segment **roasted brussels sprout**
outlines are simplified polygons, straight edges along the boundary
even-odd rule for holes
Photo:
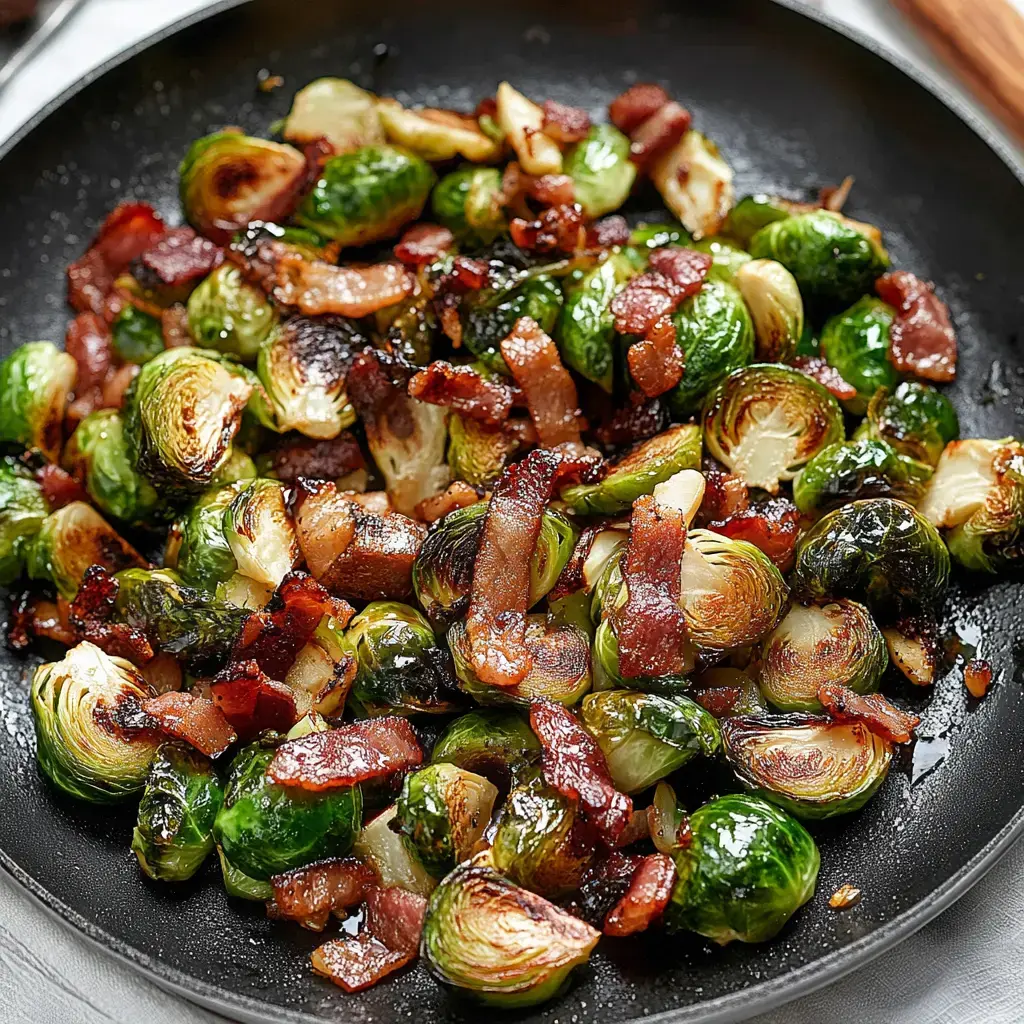
[[[223,789],[208,759],[183,744],[165,743],[160,747],[150,768],[133,835],[132,847],[144,872],[155,880],[172,882],[185,881],[193,876],[213,849],[213,822],[223,802]]]
[[[858,393],[856,397],[845,401],[846,409],[857,415],[865,413],[869,402],[879,387],[892,388],[898,380],[898,375],[889,358],[890,338],[889,334],[894,315],[893,308],[880,300],[865,295],[845,311],[830,318],[822,329],[820,341],[822,355]]]
[[[0,463],[0,586],[9,586],[19,578],[25,569],[28,550],[48,514],[48,507],[39,485],[30,473],[18,463],[10,459],[2,459]]]
[[[224,528],[225,514],[234,499],[249,486],[246,481],[238,481],[223,487],[212,489],[201,495],[171,528],[163,562],[167,568],[175,570],[184,584],[214,594],[220,585],[227,583],[237,571],[238,566],[227,539]]]
[[[226,893],[233,898],[259,902],[265,902],[271,900],[274,894],[273,886],[267,881],[262,881],[251,878],[230,863],[225,857],[222,848],[216,846],[222,873],[222,879]]]
[[[254,880],[267,881],[274,875],[305,866],[320,859],[343,856],[350,850],[361,825],[362,798],[359,786],[338,788],[316,793],[291,788],[273,783],[266,777],[266,770],[274,755],[273,743],[258,741],[242,749],[231,764],[223,805],[214,822],[214,836],[229,862]]]
[[[563,581],[564,586],[557,590],[557,596],[549,595],[548,602],[549,619],[559,624],[568,623],[575,625],[586,634],[592,635],[596,624],[600,619],[600,600],[596,597],[598,587],[609,565],[613,560],[617,562],[625,545],[628,534],[625,529],[609,528],[595,532],[589,531],[580,536],[574,558],[583,559],[578,572],[572,570],[569,580]],[[621,582],[621,572],[616,582],[616,593]]]
[[[796,355],[797,347],[804,330],[804,314],[803,301],[795,278],[782,264],[774,260],[760,259],[741,264],[734,276],[734,281],[750,311],[754,327],[757,360],[769,363],[787,363]]]
[[[283,127],[283,138],[301,145],[324,139],[330,144],[335,154],[346,153],[364,146],[379,144],[385,140],[379,116],[377,98],[348,80],[326,77],[313,81],[297,92]]]
[[[717,719],[727,718],[735,716],[767,713],[768,706],[758,684],[747,671],[729,667],[716,667],[702,671],[694,680],[688,690],[689,695]]]
[[[631,232],[629,246],[634,249],[645,250],[666,247],[687,246],[692,240],[688,232],[680,224],[660,223],[640,223]]]
[[[441,878],[472,854],[490,820],[497,793],[496,787],[485,778],[448,763],[436,762],[406,775],[396,805],[396,813],[391,827],[407,838],[424,867],[437,878]]]
[[[430,166],[419,157],[390,146],[368,146],[332,158],[324,165],[319,178],[294,215],[298,222],[345,246],[362,245],[392,237],[406,224],[419,216],[437,177]]]
[[[429,900],[424,923],[421,951],[432,971],[443,982],[472,995],[484,1002],[514,1009],[534,1005],[558,995],[573,968],[587,961],[601,934],[597,930],[540,897],[509,882],[486,865],[470,863],[459,866],[442,881]]]
[[[0,363],[0,445],[23,447],[37,450],[51,461],[56,461],[60,455],[65,410],[77,376],[77,364],[72,356],[59,350],[50,342],[41,341],[21,345]]]
[[[933,467],[937,464],[946,444],[958,438],[960,429],[956,411],[946,396],[931,386],[917,381],[906,381],[899,384],[893,392],[881,387],[869,401],[866,418],[856,432],[855,437],[887,442],[901,455]]]
[[[728,214],[722,229],[725,234],[736,239],[745,247],[749,246],[752,237],[762,228],[776,221],[784,220],[796,212],[788,201],[764,194],[747,195],[739,201]]]
[[[434,217],[452,232],[458,242],[471,247],[486,246],[506,230],[507,224],[501,201],[502,192],[501,173],[497,168],[465,166],[446,174],[434,188],[431,199],[431,207]]]
[[[511,430],[490,428],[471,418],[452,412],[448,420],[448,433],[449,437],[447,461],[454,479],[461,480],[475,487],[491,487],[500,476],[510,456],[519,449],[519,441]]]
[[[685,697],[613,689],[587,696],[580,709],[584,725],[597,741],[605,756],[612,779],[617,789],[626,793],[640,792],[681,767],[698,754],[710,757],[716,754],[721,743],[717,721],[699,705]]]
[[[432,761],[451,763],[463,769],[482,775],[506,790],[530,772],[540,758],[540,744],[524,717],[513,711],[478,709],[463,715],[453,721],[438,738],[432,753]]]
[[[565,155],[563,169],[573,180],[575,198],[589,218],[597,218],[617,210],[628,197],[636,175],[636,169],[630,158],[630,139],[611,124],[594,124],[587,137],[572,147]]]
[[[838,722],[828,718],[795,714],[784,716],[747,717],[731,718],[722,723],[722,737],[725,754],[740,782],[754,793],[782,807],[798,818],[814,820],[850,813],[861,808],[877,790],[887,775],[893,752],[892,744],[869,730],[863,722]]]
[[[158,355],[165,347],[161,322],[158,318],[137,308],[127,302],[115,318],[111,327],[113,346],[122,361],[143,364]]]
[[[383,887],[396,886],[425,897],[436,887],[437,881],[425,868],[407,840],[391,827],[396,815],[396,807],[392,805],[375,817],[361,829],[352,852],[376,871]]]
[[[838,402],[825,387],[809,376],[791,368],[772,364],[755,364],[734,371],[706,397],[703,412],[704,437],[710,453],[751,486],[778,494],[780,481],[790,481],[821,449],[844,438],[843,415]]]
[[[708,272],[708,278],[737,284],[736,275],[743,266],[751,262],[752,258],[749,253],[726,240],[714,235],[694,243],[693,248],[712,256],[712,264]]]
[[[784,711],[821,711],[821,706],[816,693],[825,683],[836,683],[862,694],[876,691],[888,662],[886,643],[866,607],[849,599],[839,599],[830,603],[806,605],[794,604],[771,634],[765,639],[761,651],[759,685],[764,696],[776,707]]]
[[[944,595],[950,571],[949,554],[936,528],[912,507],[896,499],[879,498],[853,502],[829,512],[809,531],[798,547],[796,563],[790,582],[796,596],[813,599],[847,596],[863,600],[877,615],[934,607]]]
[[[543,110],[516,90],[507,82],[501,82],[497,88],[495,120],[514,151],[523,170],[532,175],[560,173],[563,167],[562,154],[558,145],[543,132]]]
[[[432,108],[407,109],[394,99],[378,100],[378,111],[382,126],[389,141],[428,161],[447,161],[460,156],[470,161],[488,163],[498,159],[502,151],[501,145],[482,130],[476,118],[451,111]]]
[[[199,345],[245,361],[255,361],[261,345],[277,323],[277,313],[262,291],[246,281],[238,267],[226,262],[213,271],[190,295],[187,305],[190,333]]]
[[[764,942],[776,935],[797,909],[813,896],[820,860],[817,847],[805,828],[778,808],[754,795],[727,795],[702,806],[690,816],[691,843],[675,853],[678,878],[665,917],[669,930],[691,930],[724,946],[731,941]]]
[[[45,775],[60,789],[76,798],[96,803],[114,803],[141,791],[160,742],[145,730],[134,732],[117,728],[118,712],[127,712],[154,694],[149,685],[128,661],[108,656],[92,643],[82,642],[68,651],[62,661],[38,666],[31,683],[31,705],[36,729],[38,762]]]
[[[301,555],[286,497],[286,487],[278,481],[259,478],[241,486],[225,510],[223,524],[225,538],[240,573],[270,588],[276,588],[300,560]]]
[[[671,150],[653,161],[650,171],[651,177],[669,210],[678,218],[696,240],[718,233],[734,201],[733,173],[731,168],[720,155],[716,145],[697,131],[689,130]]]

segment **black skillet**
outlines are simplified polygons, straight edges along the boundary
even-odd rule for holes
[[[601,110],[634,79],[661,81],[694,112],[696,123],[718,141],[737,173],[738,192],[779,190],[797,196],[855,174],[851,215],[885,226],[894,261],[936,281],[952,310],[960,335],[962,370],[952,390],[966,437],[1024,434],[1024,355],[1020,338],[1024,273],[1024,173],[1005,152],[1001,159],[956,112],[874,51],[810,11],[753,0],[677,3],[668,0],[572,0],[516,3],[310,0],[226,0],[218,14],[166,35],[53,107],[4,152],[0,170],[0,351],[37,338],[61,339],[66,323],[63,268],[81,252],[101,217],[125,196],[149,199],[172,221],[179,217],[175,168],[190,139],[227,123],[260,134],[286,112],[293,89],[320,75],[341,75],[398,98],[469,109],[505,77],[528,93]],[[948,621],[994,663],[997,683],[980,705],[967,698],[959,668],[942,681],[930,704],[894,682],[889,691],[926,710],[917,750],[862,813],[815,831],[823,852],[818,894],[773,943],[718,950],[689,937],[606,941],[567,996],[521,1019],[607,1021],[634,1019],[733,1021],[777,1005],[861,965],[938,914],[980,877],[1024,828],[1024,588],[1019,581],[959,581],[949,601]],[[24,677],[32,664],[0,653],[0,863],[36,897],[79,930],[165,987],[245,1021],[445,1022],[478,1019],[479,1011],[441,992],[422,967],[353,997],[310,974],[308,956],[316,936],[267,922],[260,906],[228,904],[212,866],[200,881],[180,888],[151,885],[139,873],[128,848],[133,813],[95,810],[57,798],[36,773]],[[865,890],[861,904],[841,914],[827,908],[828,896],[845,881]],[[267,96],[255,88],[262,67],[285,76],[287,87]]]

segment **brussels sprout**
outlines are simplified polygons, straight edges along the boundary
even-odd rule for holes
[[[500,82],[496,92],[496,110],[495,117],[497,124],[505,134],[523,170],[532,175],[557,174],[563,170],[562,154],[557,144],[543,132],[543,112],[541,108],[517,91],[508,82]]]
[[[283,125],[283,138],[301,145],[324,139],[330,144],[335,154],[340,154],[385,141],[379,115],[377,98],[348,80],[327,77],[314,80],[296,93],[289,113]]]
[[[817,694],[820,687],[827,683],[836,683],[862,694],[876,691],[888,662],[885,641],[867,609],[862,605],[846,598],[825,604],[793,605],[762,646],[759,680],[761,691],[774,706],[784,711],[821,711]]]
[[[309,642],[298,652],[283,681],[295,695],[297,710],[309,712],[288,734],[288,739],[297,738],[296,731],[303,722],[316,727],[316,731],[326,731],[329,726],[324,718],[338,719],[342,714],[352,685],[353,654],[352,647],[338,621],[333,616],[324,615]]]
[[[60,595],[69,600],[73,600],[89,566],[100,565],[112,572],[145,564],[139,554],[89,505],[76,500],[47,516],[26,552],[26,569],[30,578],[51,581]]]
[[[271,877],[329,857],[341,857],[350,851],[361,824],[362,798],[359,786],[311,792],[275,784],[266,777],[266,770],[274,755],[274,745],[258,741],[242,749],[231,764],[223,805],[214,822],[214,836],[229,862],[254,880],[267,882]]]
[[[425,897],[429,896],[437,884],[437,880],[427,871],[407,840],[390,827],[396,815],[396,807],[392,805],[363,827],[355,842],[353,853],[376,871],[382,887],[396,886]]]
[[[874,282],[889,265],[889,257],[882,245],[877,230],[825,210],[815,210],[772,222],[755,233],[750,241],[750,252],[756,258],[770,258],[782,263],[794,276],[806,301],[816,308],[833,309],[847,305],[873,289]]]
[[[179,168],[181,202],[187,219],[200,233],[219,241],[226,241],[236,232],[256,220],[273,220],[288,210],[306,169],[303,153],[290,146],[247,136],[236,130],[224,130],[201,138],[192,143]]]
[[[706,282],[700,291],[682,304],[674,316],[678,344],[684,349],[686,370],[682,380],[667,396],[670,407],[675,417],[684,418],[697,412],[706,393],[724,379],[734,370],[751,362],[754,354],[754,330],[750,314],[738,290],[727,282],[712,280]]]
[[[686,132],[677,144],[664,155],[656,157],[650,168],[651,178],[668,208],[696,239],[717,234],[734,202],[733,171],[720,155],[717,146],[699,132],[691,130]]]
[[[581,709],[583,724],[599,743],[616,789],[626,793],[636,793],[648,788],[660,779],[680,768],[698,754],[710,757],[717,753],[720,743],[719,725],[708,712],[688,698],[622,690],[609,690],[589,695],[584,699]]]
[[[273,899],[274,893],[273,887],[269,881],[262,881],[251,878],[230,863],[226,858],[221,847],[216,846],[222,873],[223,884],[228,895],[234,898],[258,902],[265,902]]]
[[[445,627],[465,613],[471,587],[474,562],[488,504],[481,502],[453,511],[432,525],[416,557],[412,572],[413,587],[418,602],[435,627]],[[550,591],[572,553],[577,533],[568,519],[549,508],[543,513],[541,528],[531,565],[530,606],[534,605]]]
[[[709,279],[737,283],[735,279],[738,272],[741,268],[752,261],[752,257],[744,250],[719,237],[713,237],[700,240],[692,245],[695,250],[706,253],[712,257],[712,264],[707,275]]]
[[[2,459],[0,463],[0,586],[8,587],[21,576],[26,566],[27,552],[48,514],[48,507],[38,483],[27,470],[11,459]]]
[[[128,661],[110,657],[89,642],[81,642],[67,652],[63,660],[38,666],[31,683],[31,705],[36,729],[38,762],[43,772],[58,788],[76,798],[96,803],[114,803],[141,791],[160,742],[147,731],[131,731],[117,727],[119,714],[131,713],[137,702],[153,696],[152,688]]]
[[[757,359],[762,362],[775,363],[790,362],[794,356],[805,327],[803,301],[795,277],[781,264],[774,260],[758,259],[743,264],[736,271],[734,281],[750,311],[754,326]]]
[[[597,589],[610,563],[620,557],[628,536],[626,529],[609,528],[596,531],[588,530],[580,538],[572,560],[582,559],[578,568],[570,567],[568,580],[562,581],[557,591],[558,597],[548,597],[549,620],[558,624],[572,624],[591,637],[601,612],[600,601],[597,597]],[[616,594],[621,583],[621,572],[616,582]]]
[[[869,730],[863,722],[838,722],[828,718],[796,714],[787,716],[731,718],[722,723],[722,738],[726,757],[741,784],[763,798],[779,805],[798,818],[814,820],[850,813],[859,809],[870,799],[886,777],[893,755],[893,745]]]
[[[949,554],[937,530],[926,518],[909,505],[895,499],[879,498],[857,501],[829,512],[806,534],[799,545],[791,585],[796,596],[813,599],[849,596],[863,600],[877,614],[933,607],[941,600],[947,585],[950,568]]]
[[[418,218],[437,177],[429,165],[420,158],[397,148],[377,145],[365,147],[330,159],[324,166],[319,179],[296,211],[295,220],[344,246],[358,246],[392,237],[406,224]]]
[[[429,108],[407,109],[394,99],[383,99],[378,102],[378,114],[388,140],[429,161],[446,161],[461,156],[470,161],[485,163],[497,160],[503,151],[501,145],[482,131],[476,119],[470,115],[462,115],[453,111]]]
[[[211,480],[211,486],[219,487],[240,481],[255,479],[258,474],[255,463],[250,455],[245,452],[239,445],[235,444],[229,450],[225,461],[214,474]],[[243,418],[242,428],[246,427],[246,422]]]
[[[133,835],[132,847],[144,872],[154,880],[173,882],[187,880],[195,874],[214,847],[212,831],[214,820],[223,802],[223,789],[208,760],[183,744],[165,743],[159,749],[150,769],[145,791],[139,806],[137,822]]]
[[[502,808],[490,852],[493,867],[512,882],[549,899],[559,899],[578,889],[585,871],[593,861],[595,852],[592,845],[580,840],[576,809],[573,803],[538,778],[512,789]]]
[[[112,340],[115,351],[122,361],[143,364],[156,356],[165,349],[161,320],[127,302],[111,324]]]
[[[421,951],[433,973],[444,983],[467,992],[486,1003],[515,1008],[533,1006],[557,995],[564,987],[573,968],[587,961],[601,934],[597,930],[540,897],[507,881],[492,869],[481,864],[462,864],[446,877],[430,897],[424,922]]]
[[[630,247],[649,250],[658,248],[684,246],[689,245],[692,240],[689,234],[681,225],[664,223],[641,223],[632,230],[629,242]]]
[[[452,721],[438,739],[433,749],[432,761],[451,763],[463,769],[482,775],[505,789],[529,773],[539,760],[541,750],[540,743],[524,718],[512,711],[480,709],[469,712]]]
[[[190,295],[187,305],[190,333],[199,345],[245,361],[254,361],[261,346],[277,322],[277,313],[262,291],[247,282],[234,264],[225,263],[213,271]]]
[[[703,707],[719,719],[743,715],[767,713],[768,707],[760,687],[745,670],[727,667],[715,667],[702,672],[694,680],[688,692]]]
[[[703,413],[704,436],[710,453],[751,486],[777,495],[780,481],[792,480],[804,465],[825,447],[844,438],[843,413],[837,401],[825,387],[809,376],[788,367],[770,364],[755,364],[734,371],[705,398]]]
[[[407,838],[424,867],[439,879],[472,854],[490,820],[497,793],[496,787],[485,778],[451,764],[436,762],[406,775],[396,805],[396,813],[391,827]]]
[[[844,312],[831,317],[823,327],[820,340],[822,355],[857,392],[857,396],[844,402],[848,411],[861,416],[866,410],[869,401],[880,387],[892,388],[898,380],[898,375],[889,358],[890,340],[890,328],[895,314],[893,308],[880,300],[865,295]]]
[[[739,201],[728,214],[722,229],[724,233],[738,240],[743,247],[748,247],[753,236],[762,228],[776,221],[785,220],[796,212],[792,204],[785,200],[763,194],[747,195]]]
[[[128,523],[145,523],[160,504],[159,496],[149,481],[138,473],[130,455],[122,415],[114,409],[102,409],[89,414],[80,422],[65,447],[62,459],[63,467],[83,483],[89,495],[102,512]]]
[[[802,469],[793,484],[794,501],[802,513],[821,512],[853,500],[876,497],[890,497],[916,503],[922,495],[932,471],[930,466],[902,456],[885,441],[855,440],[834,443],[818,452]]]
[[[964,567],[978,571],[994,572],[1020,562],[1024,555],[1020,540],[1024,532],[1024,445],[1011,439],[996,440],[971,439],[950,442],[943,452],[920,506],[919,513],[936,526],[949,529],[946,541],[951,555]]]
[[[490,428],[471,418],[452,412],[448,420],[449,439],[447,461],[453,478],[477,487],[491,487],[501,474],[509,457],[519,449],[519,442],[511,430]]]
[[[49,461],[56,461],[60,455],[65,410],[77,377],[77,364],[72,356],[59,350],[50,342],[40,341],[19,346],[0,363],[0,445],[21,446],[40,451]]]
[[[240,488],[225,510],[223,522],[224,535],[240,573],[271,588],[276,588],[302,557],[286,498],[286,487],[277,480],[257,479]]]
[[[444,226],[451,230],[457,241],[471,247],[488,245],[506,230],[507,224],[502,205],[502,184],[501,173],[497,168],[464,166],[443,176],[434,188],[431,199],[431,207],[434,217]]]
[[[892,393],[886,388],[879,388],[868,404],[867,417],[856,432],[855,437],[888,442],[901,456],[935,467],[947,443],[958,438],[960,430],[957,413],[950,401],[932,386],[916,381],[906,381],[899,384]]]
[[[164,560],[165,567],[176,571],[186,585],[212,593],[216,591],[218,586],[230,580],[239,567],[229,545],[224,528],[225,514],[232,502],[249,484],[245,481],[238,481],[223,487],[212,489],[199,497],[172,527],[168,537]]]
[[[352,620],[346,638],[358,661],[358,671],[350,694],[369,715],[390,714],[447,713],[458,708],[458,694],[447,651],[439,647],[429,623],[418,611],[407,605],[390,601],[374,601]]]
[[[690,818],[691,843],[675,853],[678,878],[665,916],[668,930],[691,930],[724,946],[734,940],[759,943],[775,937],[795,911],[812,897],[820,863],[819,852],[811,836],[801,824],[756,795],[726,795],[699,808]]]
[[[630,159],[630,139],[611,124],[594,124],[587,137],[572,147],[565,155],[563,169],[574,181],[575,201],[581,205],[587,217],[594,219],[617,210],[627,199],[636,176],[636,168]]]

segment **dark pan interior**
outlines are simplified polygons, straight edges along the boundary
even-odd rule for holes
[[[122,197],[143,197],[177,220],[176,165],[191,138],[228,123],[261,133],[286,112],[292,92],[314,76],[338,74],[402,99],[469,108],[506,76],[528,93],[603,110],[609,99],[636,78],[662,81],[693,110],[697,124],[716,139],[737,171],[738,192],[776,189],[798,196],[855,174],[851,215],[883,225],[895,261],[935,280],[952,309],[961,339],[961,374],[952,392],[967,437],[1024,433],[1024,356],[1021,345],[1024,207],[1019,179],[952,111],[884,60],[803,14],[759,0],[720,0],[716,4],[642,0],[627,5],[599,0],[503,5],[382,0],[367,5],[324,0],[259,0],[198,24],[140,53],[66,102],[0,161],[0,349],[38,338],[62,339],[66,321],[64,267],[81,252],[101,217]],[[967,699],[959,668],[941,682],[930,704],[894,680],[889,691],[926,708],[918,747],[862,813],[815,830],[824,858],[818,894],[776,941],[764,946],[715,949],[689,937],[607,941],[565,998],[523,1017],[530,1020],[618,1021],[668,1011],[675,1020],[738,1019],[849,969],[935,913],[979,874],[1020,823],[1024,775],[1022,596],[1020,581],[970,580],[953,587],[948,620],[995,665],[995,688],[980,705]],[[478,1012],[444,994],[420,968],[353,998],[309,974],[308,957],[316,936],[266,922],[261,907],[229,905],[211,867],[195,885],[159,888],[143,879],[128,850],[132,813],[99,811],[56,798],[34,768],[25,676],[32,664],[0,651],[0,848],[4,864],[50,906],[90,935],[170,985],[246,1020],[447,1021],[478,1019]],[[845,881],[865,890],[861,904],[841,914],[827,908],[828,896]],[[285,76],[287,87],[265,96],[254,87],[262,66]]]

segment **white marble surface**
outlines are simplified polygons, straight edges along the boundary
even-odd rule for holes
[[[755,1024],[993,1024],[1017,1024],[1024,1019],[1024,894],[1018,880],[1024,875],[1024,844],[1018,844],[994,870],[955,906],[896,949],[834,985],[756,1020]],[[49,917],[0,872],[0,1023],[9,1024],[214,1024],[222,1019],[165,993]],[[0,95],[0,142],[49,101],[119,51],[181,17],[207,6],[210,0],[90,0],[73,21]],[[965,95],[883,0],[818,0],[817,5],[886,44],[905,60]]]

